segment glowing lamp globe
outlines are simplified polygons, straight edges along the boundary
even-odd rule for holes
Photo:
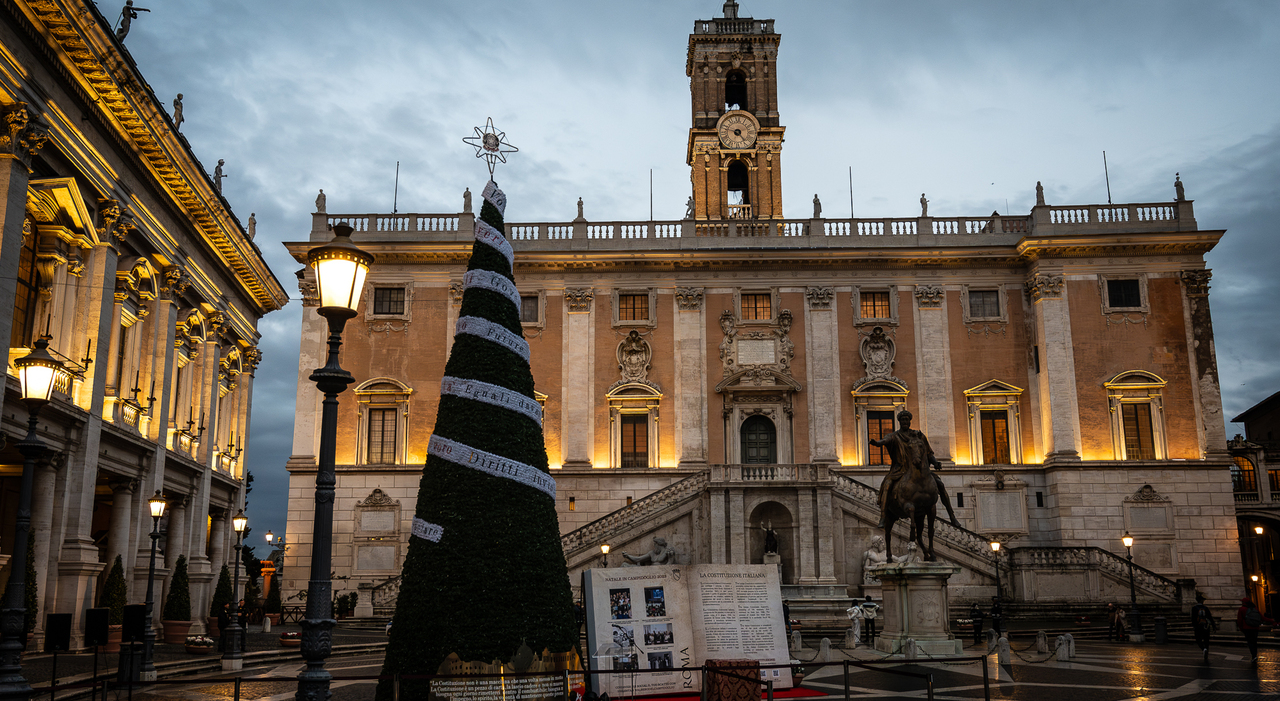
[[[1262,535],[1265,529],[1261,526],[1256,526],[1255,525],[1254,530],[1257,535]]]
[[[1122,538],[1122,541],[1125,547],[1128,548],[1132,547],[1134,539],[1127,531]]]
[[[323,316],[334,314],[347,318],[354,316],[359,303],[365,277],[374,258],[356,246],[350,239],[352,228],[345,224],[335,224],[334,229],[334,238],[328,243],[309,250],[307,264],[315,270],[320,301],[320,311]]]
[[[606,556],[610,551],[610,545],[606,544],[602,544],[600,547],[601,552]]]
[[[994,552],[998,552],[1001,547],[1001,543],[998,541],[991,541],[989,544],[991,548]]]
[[[34,348],[31,353],[13,361],[18,370],[23,400],[42,402],[49,401],[56,382],[65,370],[63,365],[48,352],[48,340],[40,337],[34,344]]]
[[[244,515],[242,508],[232,519],[234,529],[236,533],[243,533],[247,526],[248,517]]]
[[[265,536],[266,540],[269,544],[273,542],[274,537],[273,533],[270,529],[266,534]]]
[[[154,519],[158,519],[163,516],[167,506],[167,501],[162,495],[158,489],[148,502],[150,514]]]

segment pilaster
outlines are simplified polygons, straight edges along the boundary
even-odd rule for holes
[[[1036,271],[1024,284],[1031,302],[1040,361],[1040,371],[1037,377],[1044,453],[1046,462],[1076,462],[1080,460],[1081,443],[1075,369],[1066,281],[1062,274]]]
[[[728,525],[730,544],[730,564],[749,564],[746,549],[746,525],[744,511],[744,491],[741,487],[728,489],[729,504]]]
[[[1183,288],[1184,318],[1187,323],[1187,329],[1191,377],[1195,378],[1192,387],[1198,421],[1202,456],[1214,455],[1226,460],[1227,453],[1224,421],[1209,298],[1211,271],[1207,269],[1181,271],[1180,276]]]
[[[839,385],[840,381],[837,324],[834,308],[835,290],[829,287],[808,287],[806,292],[805,338],[806,344],[806,373],[808,380],[809,434],[811,462],[830,465],[839,463],[841,437],[839,429],[841,421]]]
[[[726,497],[725,490],[713,487],[709,490],[710,508],[710,526],[711,564],[726,564],[726,508],[725,501]]]
[[[833,516],[832,494],[829,486],[819,486],[816,491],[817,515],[817,544],[818,584],[823,585],[836,584],[835,567],[835,522]],[[828,482],[830,478],[826,474],[820,475],[824,484]]]
[[[916,285],[914,293],[916,301],[916,343],[917,373],[919,388],[919,429],[926,434],[938,460],[945,464],[951,463],[954,447],[954,406],[951,381],[947,297],[945,289],[938,285]]]
[[[797,584],[804,585],[818,584],[815,574],[815,550],[817,546],[815,530],[815,507],[812,489],[802,488],[796,491],[798,507],[797,511],[798,533],[798,546],[799,562]]]
[[[707,465],[708,433],[706,331],[704,296],[704,288],[677,288],[674,298],[674,344],[676,369],[675,386],[676,410],[675,427],[678,465],[682,468],[695,468]]]
[[[563,366],[562,443],[564,447],[564,467],[591,468],[593,459],[594,437],[593,387],[594,349],[593,301],[594,292],[591,288],[566,288],[564,292],[565,304]]]

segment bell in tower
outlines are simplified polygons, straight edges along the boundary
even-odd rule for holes
[[[690,166],[696,220],[765,220],[782,218],[780,155],[785,128],[780,125],[777,107],[776,58],[781,35],[774,32],[774,21],[739,16],[739,4],[732,0],[724,3],[723,17],[697,21],[689,40],[686,73],[690,79],[692,109],[687,161]]]

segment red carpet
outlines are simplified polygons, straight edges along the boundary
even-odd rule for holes
[[[815,690],[802,687],[775,691],[774,698],[779,699],[812,698],[827,696],[828,694]],[[690,695],[668,696],[644,696],[638,697],[649,701],[697,701],[700,695],[692,694]],[[764,698],[763,692],[760,698]]]

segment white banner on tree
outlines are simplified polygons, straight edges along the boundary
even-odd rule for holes
[[[429,441],[428,454],[436,456],[458,465],[480,471],[493,476],[510,479],[543,492],[554,499],[556,487],[554,479],[548,474],[530,465],[470,447],[434,434]]]
[[[514,253],[510,243],[500,231],[482,220],[477,220],[475,224],[475,239],[493,248],[503,255],[512,266],[514,263]]]
[[[486,185],[482,192],[482,197],[493,205],[505,217],[505,208],[507,201],[505,194],[500,189],[494,181],[490,180]]]
[[[503,295],[513,303],[516,309],[520,310],[520,295],[514,283],[504,276],[498,273],[486,270],[471,270],[464,274],[463,284],[465,288],[477,288],[486,289]]]
[[[415,516],[412,523],[412,535],[435,543],[439,542],[443,534],[443,530],[442,526],[428,522]]]
[[[458,319],[455,329],[455,334],[465,334],[477,336],[495,342],[520,356],[527,362],[530,356],[528,343],[521,337],[511,332],[504,327],[481,317],[467,316]]]
[[[504,408],[526,415],[542,426],[542,407],[536,400],[514,391],[492,384],[474,380],[445,376],[442,380],[441,393],[473,400]]]

